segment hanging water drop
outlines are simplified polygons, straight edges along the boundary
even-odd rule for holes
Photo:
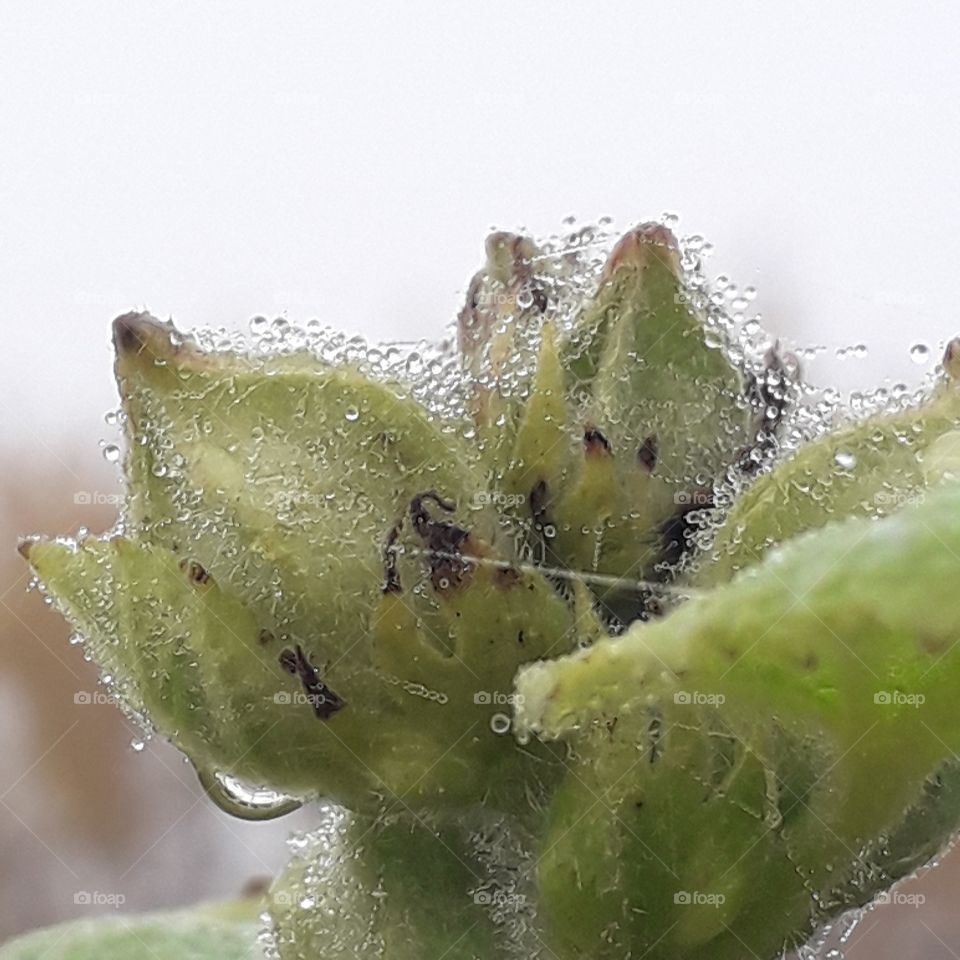
[[[286,815],[298,809],[302,804],[302,800],[288,797],[267,788],[249,787],[237,779],[221,773],[211,773],[195,768],[201,785],[208,796],[220,809],[240,819],[255,821],[273,819]]]

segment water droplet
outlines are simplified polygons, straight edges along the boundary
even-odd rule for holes
[[[528,286],[525,286],[517,293],[516,300],[517,305],[522,309],[528,309],[534,303],[534,297],[532,291]]]
[[[495,734],[502,735],[508,733],[511,727],[512,722],[510,717],[506,714],[497,712],[490,717],[490,728]]]
[[[354,407],[350,407],[345,411],[344,416],[347,421],[351,422],[355,422],[358,420],[360,415],[358,410]]]
[[[841,451],[837,451],[834,457],[834,462],[843,469],[852,469],[856,464],[856,457],[847,451]]]
[[[108,444],[103,449],[103,456],[108,462],[115,463],[120,460],[121,452],[119,447],[115,444]]]
[[[146,745],[144,740],[138,739],[131,739],[130,744],[131,748],[136,752],[143,752]]]
[[[302,801],[288,797],[266,788],[249,787],[237,779],[221,773],[208,773],[197,768],[196,772],[201,785],[208,796],[221,810],[238,818],[248,820],[267,820],[283,816],[296,810],[302,805]]]
[[[914,363],[921,364],[927,361],[929,354],[929,347],[923,343],[915,343],[910,348],[910,355],[911,359]]]

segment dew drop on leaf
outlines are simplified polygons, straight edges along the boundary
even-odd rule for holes
[[[493,732],[497,734],[505,734],[510,731],[511,723],[511,719],[507,714],[497,712],[493,714],[490,719],[490,727]]]

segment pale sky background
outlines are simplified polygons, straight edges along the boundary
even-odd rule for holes
[[[709,268],[760,289],[756,306],[776,333],[833,347],[865,341],[872,355],[841,366],[844,382],[864,386],[884,375],[918,377],[906,350],[915,339],[937,344],[960,329],[953,272],[960,252],[960,66],[957,10],[952,4],[854,3],[395,3],[124,3],[0,4],[0,283],[2,430],[33,446],[67,432],[95,449],[114,397],[109,370],[108,320],[137,305],[189,327],[208,324],[241,325],[258,312],[304,322],[314,317],[375,338],[433,335],[453,316],[491,225],[552,232],[570,212],[584,221],[608,214],[623,226],[673,210],[681,215],[680,232],[705,234],[716,248]]]

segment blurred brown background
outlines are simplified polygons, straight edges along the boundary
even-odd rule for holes
[[[236,896],[250,879],[272,875],[287,859],[284,841],[291,829],[312,823],[308,810],[271,823],[248,824],[223,815],[202,794],[193,771],[174,748],[153,740],[139,753],[130,742],[143,736],[113,705],[96,702],[97,670],[83,659],[81,647],[68,645],[68,627],[36,590],[28,591],[28,568],[15,549],[18,536],[41,531],[50,534],[75,532],[82,524],[99,533],[113,522],[117,507],[74,502],[103,500],[118,492],[116,468],[99,459],[95,448],[78,451],[67,442],[57,446],[57,456],[15,446],[4,451],[0,508],[0,871],[0,942],[20,931],[113,908],[132,911],[186,904],[202,899]],[[83,904],[84,893],[95,903]]]

